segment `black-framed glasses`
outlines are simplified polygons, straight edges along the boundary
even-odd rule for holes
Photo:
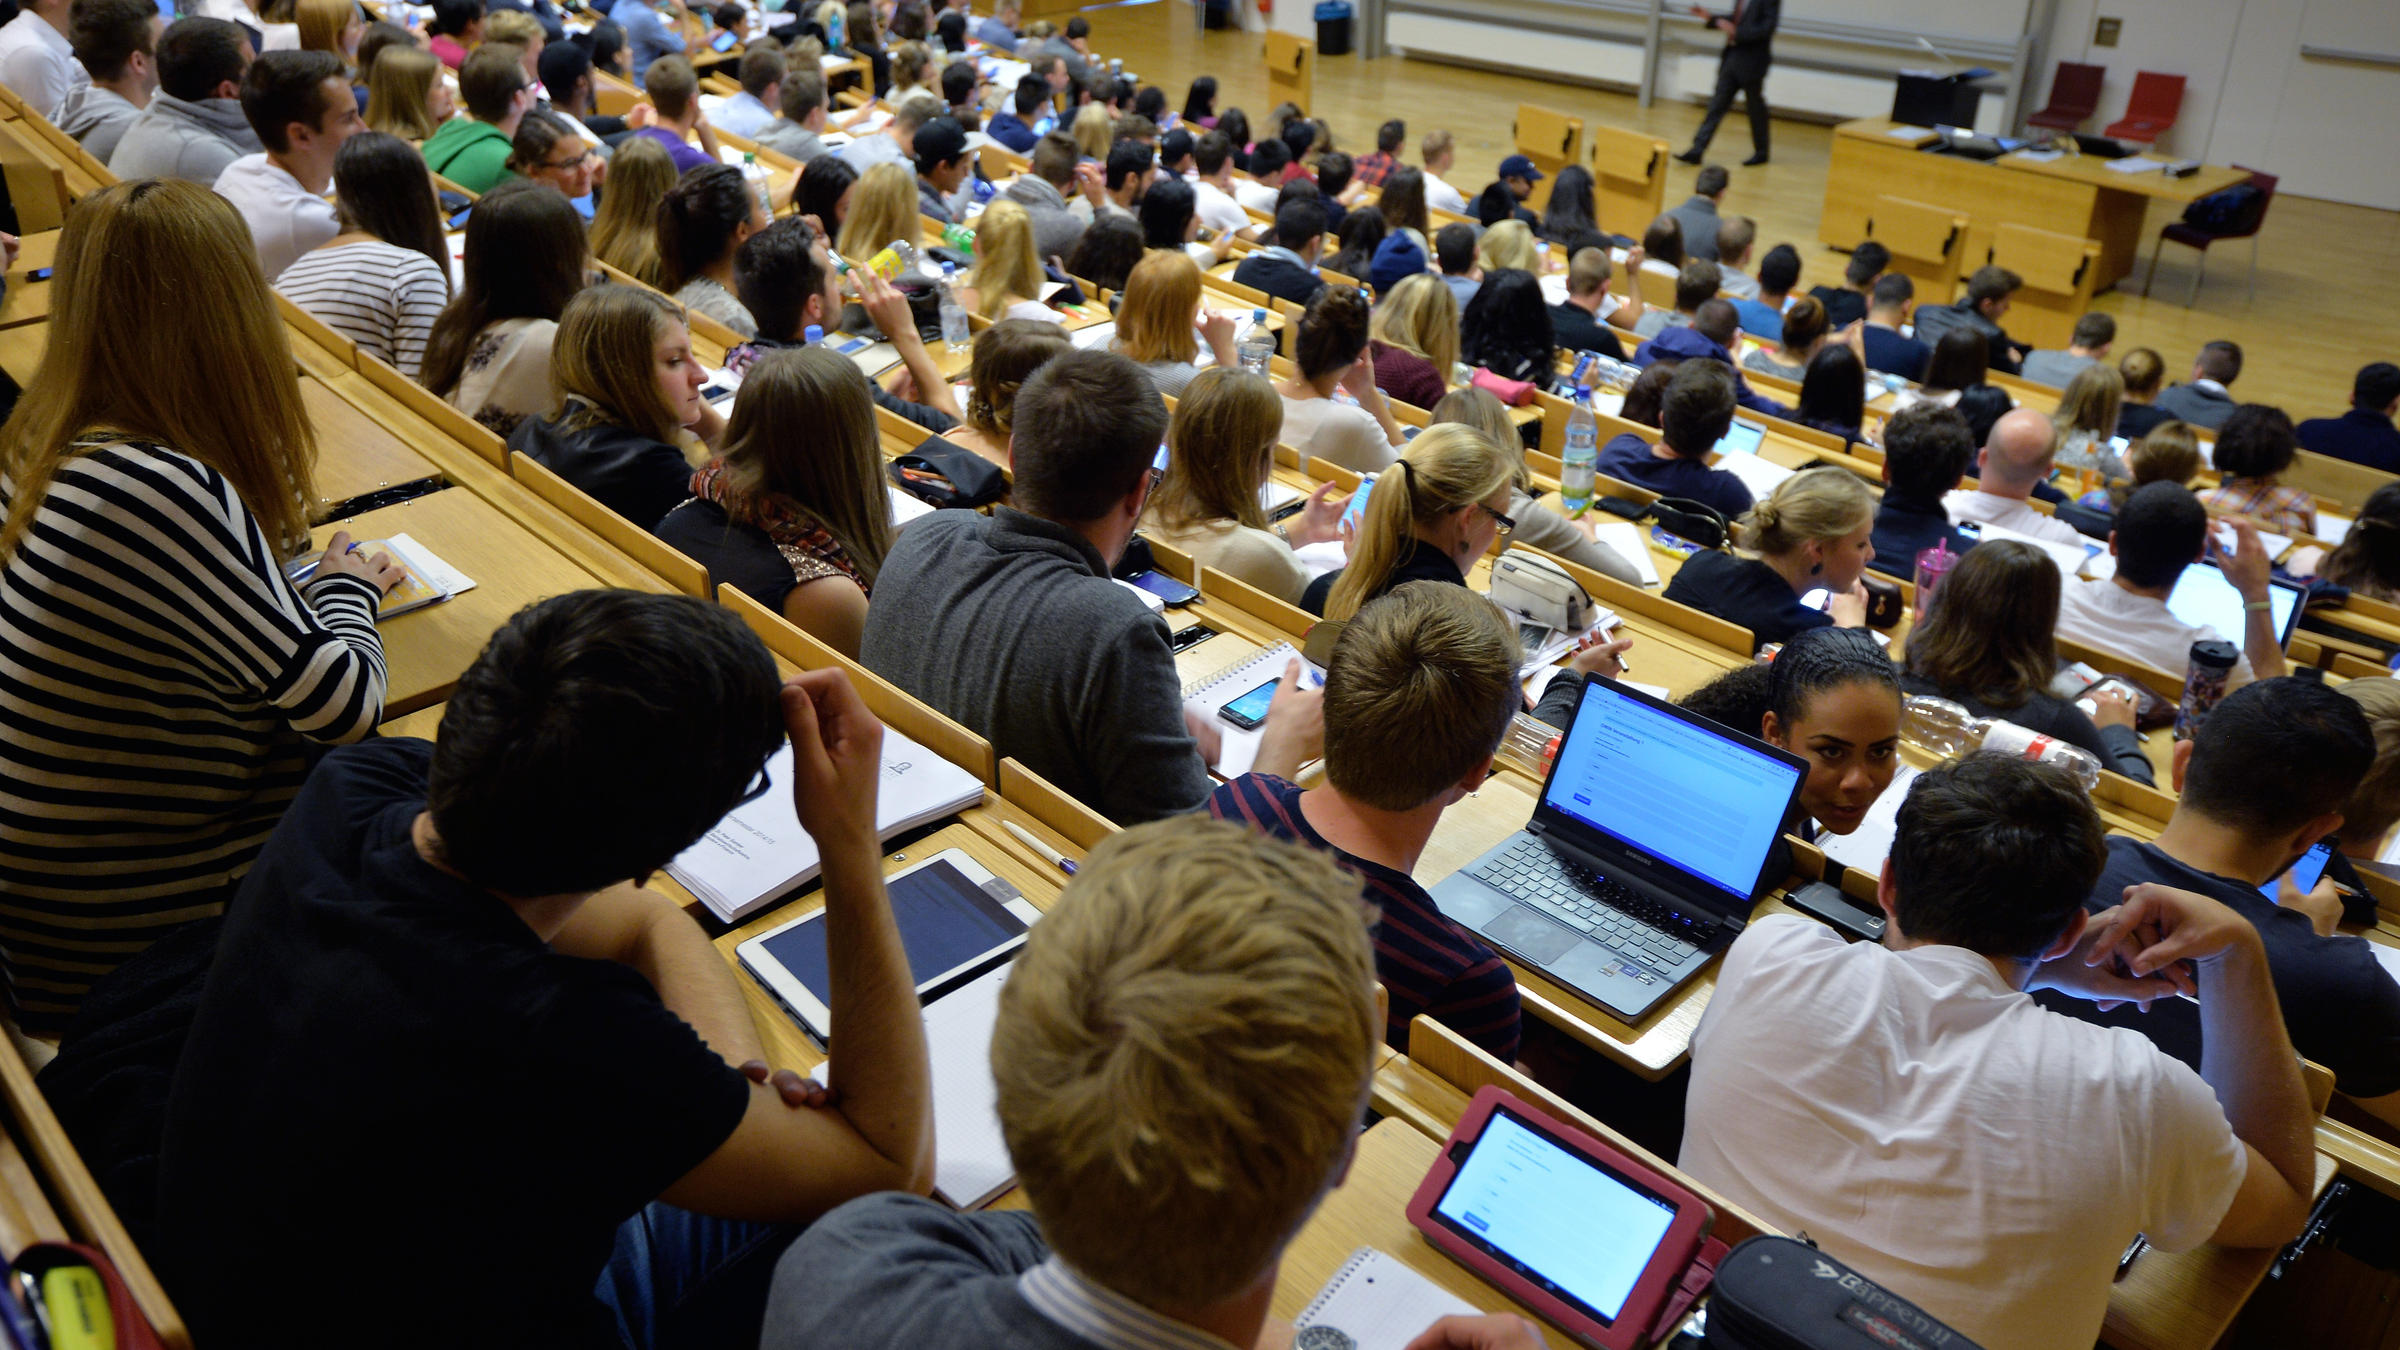
[[[588,149],[575,157],[562,162],[542,160],[537,167],[553,171],[564,172],[576,170],[597,158],[596,152]]]
[[[1512,517],[1494,509],[1479,501],[1475,503],[1476,507],[1490,517],[1497,527],[1500,535],[1504,537],[1513,535],[1516,523]]]

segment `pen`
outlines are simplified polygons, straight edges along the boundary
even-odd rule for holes
[[[1074,875],[1078,870],[1075,862],[1040,842],[1035,836],[1012,821],[1003,821],[1004,828],[1012,835],[1041,857],[1056,866],[1068,875]]]

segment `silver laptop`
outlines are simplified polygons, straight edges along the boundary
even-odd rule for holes
[[[1609,679],[1587,679],[1529,825],[1431,890],[1440,910],[1522,964],[1539,970],[1628,1022],[1640,1019],[1707,965],[1745,926],[1780,851],[1775,847],[1807,769],[1800,758]]]

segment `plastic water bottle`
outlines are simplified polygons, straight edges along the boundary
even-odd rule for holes
[[[945,245],[972,258],[974,254],[975,232],[964,224],[954,223],[944,228],[942,235]],[[987,181],[978,179],[979,191],[991,187]]]
[[[971,341],[971,329],[968,312],[955,295],[956,266],[944,262],[938,289],[940,326],[943,339],[949,352],[955,354],[967,352]]]
[[[743,158],[742,173],[762,211],[770,220],[773,216],[772,187],[769,172],[758,163],[755,152],[745,152]]]
[[[1267,325],[1267,311],[1263,308],[1254,310],[1252,323],[1237,341],[1236,350],[1241,369],[1265,377],[1270,376],[1270,362],[1277,346],[1276,338]]]
[[[1571,515],[1579,515],[1589,507],[1595,490],[1598,443],[1598,423],[1590,402],[1591,392],[1584,380],[1592,361],[1588,355],[1578,362],[1575,374],[1577,388],[1565,428],[1561,478],[1561,503]]]
[[[2034,732],[2003,719],[1974,717],[1967,708],[1952,701],[1914,694],[1905,698],[1902,737],[1945,759],[1977,751],[1994,751],[2056,766],[2069,772],[2088,792],[2098,785],[2101,769],[2098,759],[2080,748]]]
[[[922,266],[922,257],[915,245],[905,240],[894,240],[868,260],[868,266],[889,281],[896,281],[905,276],[918,273]]]

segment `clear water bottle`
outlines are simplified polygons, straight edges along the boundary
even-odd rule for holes
[[[1270,361],[1277,348],[1276,338],[1267,325],[1267,311],[1262,308],[1254,310],[1252,322],[1239,338],[1236,346],[1237,356],[1242,369],[1264,377],[1270,376]]]
[[[1589,507],[1595,491],[1598,444],[1598,422],[1591,404],[1591,390],[1584,380],[1593,359],[1587,356],[1579,361],[1575,375],[1577,387],[1567,420],[1561,457],[1561,503],[1571,515],[1579,515]]]
[[[944,263],[942,267],[942,278],[939,284],[939,311],[941,332],[948,351],[954,355],[967,352],[971,341],[971,329],[968,312],[955,295],[956,264]]]
[[[1904,700],[1903,738],[1944,759],[1978,751],[1994,751],[2056,766],[2069,772],[2088,792],[2098,786],[2101,766],[2097,758],[2080,748],[1999,718],[1974,717],[1969,710],[1953,701],[1914,694]]]
[[[755,152],[745,152],[743,157],[742,174],[762,212],[770,220],[773,216],[772,187],[770,175],[766,168],[758,163]]]

